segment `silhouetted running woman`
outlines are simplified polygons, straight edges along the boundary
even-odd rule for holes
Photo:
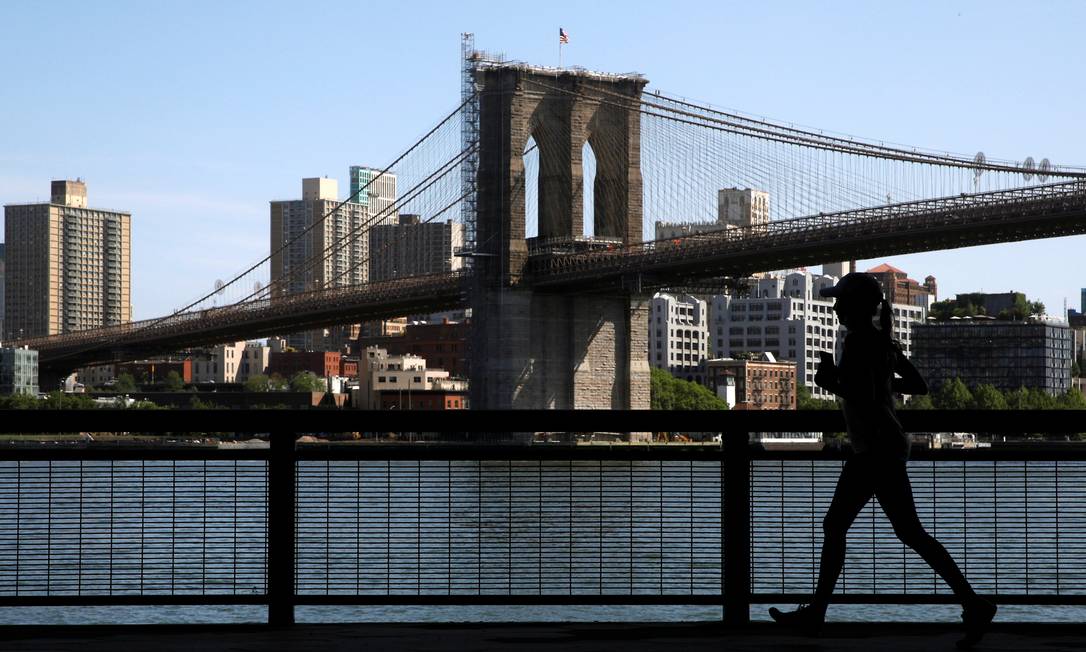
[[[873,275],[850,272],[833,287],[820,290],[821,296],[836,297],[835,311],[848,332],[839,366],[833,365],[832,356],[825,355],[818,368],[814,382],[843,399],[843,410],[854,454],[845,462],[823,524],[824,536],[817,587],[810,604],[786,613],[771,607],[770,614],[777,622],[799,628],[809,634],[817,634],[824,621],[827,607],[845,560],[847,531],[862,508],[875,495],[900,540],[915,551],[946,581],[963,606],[962,616],[967,635],[957,643],[960,648],[970,647],[981,639],[996,611],[996,606],[977,595],[945,548],[926,532],[917,514],[906,466],[911,442],[896,417],[894,394],[927,394],[927,385],[891,336],[891,309]],[[873,317],[880,304],[882,309],[880,319],[881,331],[874,326]]]

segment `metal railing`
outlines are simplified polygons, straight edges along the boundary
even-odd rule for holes
[[[839,448],[779,451],[748,443],[752,432],[841,431],[843,420],[837,412],[462,412],[456,413],[35,411],[33,426],[22,426],[28,413],[0,413],[0,432],[156,433],[175,441],[180,433],[200,433],[201,445],[140,446],[77,442],[0,446],[0,606],[268,604],[270,623],[291,623],[296,605],[723,605],[725,623],[745,625],[752,603],[801,601],[814,588],[822,521],[844,454]],[[1007,604],[1086,605],[1086,444],[1008,444],[972,450],[915,450],[909,469],[921,520],[947,547],[979,591]],[[914,604],[955,602],[952,594],[915,555],[901,545],[873,502],[862,512],[849,536],[849,558],[834,598],[836,602]],[[925,431],[1069,434],[1082,426],[1084,412],[902,412],[907,429]],[[497,425],[553,431],[721,432],[720,444],[500,444],[485,436]],[[383,443],[370,440],[324,443],[297,439],[300,433],[352,433],[364,422],[369,433],[437,433],[445,442]],[[217,433],[268,433],[263,444],[213,446]]]

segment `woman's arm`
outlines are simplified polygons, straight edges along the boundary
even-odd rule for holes
[[[900,350],[895,350],[894,372],[901,378],[893,377],[892,382],[892,388],[895,393],[914,395],[928,394],[928,388],[926,383],[915,367],[904,355]]]

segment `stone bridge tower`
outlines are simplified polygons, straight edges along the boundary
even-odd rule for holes
[[[539,149],[538,240],[583,246],[583,186],[582,149],[587,141],[597,158],[593,206],[595,236],[628,244],[642,241],[642,182],[640,166],[640,115],[637,102],[647,81],[636,75],[613,76],[586,72],[535,68],[518,64],[493,64],[480,67],[480,134],[476,273],[473,291],[472,407],[486,409],[649,409],[648,298],[619,289],[599,294],[533,289],[526,271],[529,253],[526,231],[524,150],[531,136]]]

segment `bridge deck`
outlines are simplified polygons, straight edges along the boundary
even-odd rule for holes
[[[281,629],[256,625],[234,626],[168,626],[23,627],[0,629],[0,645],[11,651],[83,652],[154,649],[158,652],[189,652],[195,649],[214,652],[405,650],[422,651],[471,650],[559,650],[566,652],[622,648],[628,652],[667,649],[743,652],[768,649],[816,651],[827,650],[879,650],[883,652],[953,650],[960,630],[954,625],[902,623],[830,624],[820,638],[814,639],[787,634],[768,624],[755,625],[743,631],[728,631],[714,623],[548,623],[540,624],[390,624],[302,625]],[[1075,624],[998,624],[978,648],[985,650],[1046,650],[1053,652],[1080,650],[1086,645],[1086,626]]]

